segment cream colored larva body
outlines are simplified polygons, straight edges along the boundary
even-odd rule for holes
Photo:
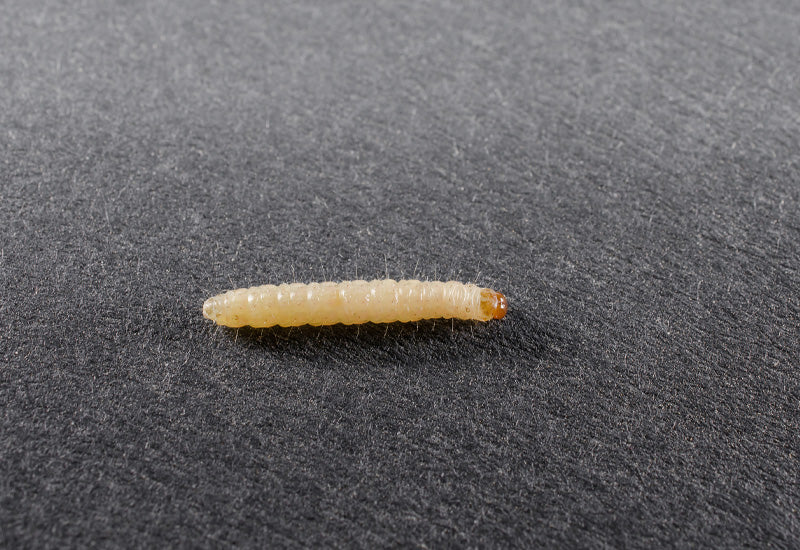
[[[506,300],[503,295],[490,289],[454,281],[446,282],[424,282],[416,280],[387,280],[283,284],[260,286],[229,291],[206,300],[203,306],[203,315],[222,326],[235,327],[249,326],[256,327],[318,325],[407,322],[439,318],[448,318],[485,321],[502,318],[507,310]]]

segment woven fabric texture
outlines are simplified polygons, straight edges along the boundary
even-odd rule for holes
[[[800,546],[800,4],[792,1],[467,1],[130,2],[10,0],[0,5],[0,544],[9,547],[511,547]],[[497,289],[509,297],[509,315],[491,323],[445,322],[227,331],[202,318],[202,301],[227,289],[271,283],[389,278],[455,279]]]

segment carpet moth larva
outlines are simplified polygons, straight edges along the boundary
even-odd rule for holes
[[[424,282],[416,280],[386,280],[301,283],[262,286],[232,290],[208,299],[203,305],[203,315],[221,325],[229,327],[253,326],[257,327],[348,324],[406,322],[440,318],[487,321],[504,317],[508,308],[505,295],[490,289],[454,281],[444,282]]]

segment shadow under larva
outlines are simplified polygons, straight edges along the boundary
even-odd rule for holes
[[[405,323],[398,322],[378,324],[370,323],[355,325],[345,325],[341,324],[318,326],[305,325],[298,327],[282,327],[278,326],[263,328],[246,327],[234,328],[222,327],[221,331],[231,338],[235,338],[251,343],[258,343],[268,347],[275,345],[287,344],[291,345],[313,343],[341,345],[347,343],[368,347],[395,341],[424,343],[441,342],[485,336],[496,331],[484,324],[472,321],[445,319],[436,319]]]
[[[304,359],[313,363],[324,369],[349,368],[356,364],[364,366],[407,366],[434,365],[466,366],[491,356],[501,360],[503,352],[501,340],[496,337],[503,328],[469,321],[429,320],[416,323],[404,323],[349,325],[257,328],[226,328],[219,330],[231,344],[235,341],[237,346]]]
[[[517,370],[523,365],[533,366],[532,359],[548,361],[578,353],[575,338],[569,336],[569,329],[561,323],[552,324],[538,318],[530,312],[519,310],[511,311],[505,323],[489,323],[440,319],[406,323],[317,326],[255,328],[249,327],[234,328],[220,327],[214,330],[218,338],[239,349],[278,355],[299,360],[323,370],[352,369],[355,365],[362,369],[394,367],[415,371],[428,368]]]

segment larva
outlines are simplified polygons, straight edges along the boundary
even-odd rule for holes
[[[300,283],[261,286],[232,290],[208,299],[203,305],[203,315],[220,325],[231,327],[251,326],[256,327],[346,324],[408,322],[426,319],[445,318],[486,321],[504,317],[507,310],[507,301],[504,295],[490,289],[454,281],[444,282],[424,282],[416,280],[388,280],[329,282],[304,284]]]

